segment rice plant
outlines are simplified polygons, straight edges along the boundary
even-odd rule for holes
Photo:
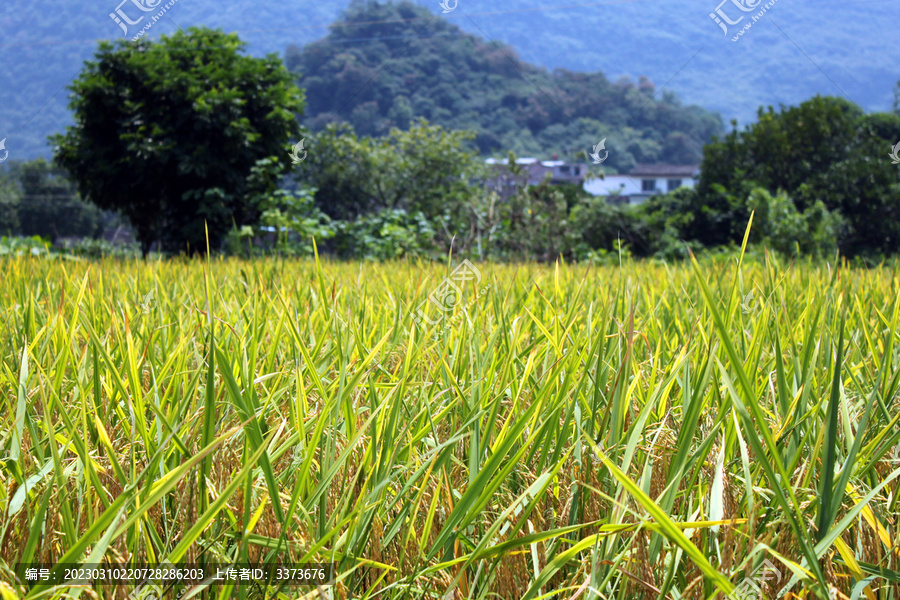
[[[593,599],[746,597],[748,586],[765,597],[900,599],[900,536],[897,523],[900,464],[900,278],[892,265],[855,270],[839,263],[786,263],[772,256],[749,259],[705,259],[677,265],[625,261],[615,267],[478,264],[482,275],[446,313],[431,305],[427,321],[414,322],[415,311],[457,264],[272,261],[63,262],[23,256],[0,259],[0,482],[0,595],[4,598],[129,597],[128,586],[54,586],[26,581],[22,565],[32,563],[335,563],[335,581],[328,587],[271,588],[206,584],[164,591],[185,598],[526,598]]]

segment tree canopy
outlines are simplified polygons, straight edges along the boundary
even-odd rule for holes
[[[83,197],[104,209],[119,210],[130,219],[145,254],[155,241],[166,251],[206,252],[205,225],[208,225],[210,246],[217,247],[232,226],[256,222],[261,212],[261,197],[277,183],[277,175],[290,168],[286,142],[301,135],[296,116],[303,111],[303,97],[276,55],[261,59],[242,55],[243,44],[236,35],[205,29],[192,29],[153,41],[102,43],[93,61],[88,61],[78,78],[69,86],[75,122],[64,135],[53,136],[56,161],[73,176]],[[255,167],[263,161],[265,172]]]
[[[298,169],[299,176],[316,190],[316,205],[333,219],[352,219],[362,214],[384,209],[394,209],[424,213],[429,219],[443,215],[451,208],[467,200],[472,193],[470,182],[484,177],[483,164],[465,144],[475,136],[470,132],[450,131],[420,119],[408,130],[393,129],[388,135],[380,138],[360,137],[346,125],[332,125],[313,137],[310,147],[309,157]]]
[[[825,209],[839,214],[845,220],[839,234],[839,247],[845,255],[888,254],[900,252],[900,170],[888,157],[891,148],[900,138],[900,116],[885,113],[865,114],[854,104],[841,98],[817,97],[794,107],[760,110],[758,122],[740,131],[736,128],[723,139],[705,147],[702,174],[697,189],[694,221],[687,231],[688,237],[707,245],[716,245],[730,239],[746,224],[750,209],[747,199],[754,188],[762,188],[774,194],[784,192],[792,199],[799,211],[806,211],[820,201]]]

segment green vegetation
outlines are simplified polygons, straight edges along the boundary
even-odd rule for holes
[[[205,252],[207,236],[212,247],[218,247],[231,227],[256,223],[263,209],[259,197],[276,189],[279,177],[290,165],[285,149],[288,141],[301,133],[295,117],[303,108],[302,96],[277,58],[257,59],[240,55],[243,45],[236,36],[208,30],[191,29],[189,33],[177,33],[157,41],[102,43],[95,57],[70,86],[76,122],[64,135],[55,136],[57,163],[66,169],[78,183],[80,193],[101,208],[120,211],[131,220],[145,255],[155,241],[167,252]]]
[[[701,179],[697,191],[697,204],[708,209],[699,214],[688,237],[708,245],[722,242],[735,235],[752,208],[746,200],[753,188],[761,187],[774,194],[782,191],[791,197],[798,211],[830,211],[843,218],[844,224],[837,238],[840,249],[845,255],[874,254],[893,254],[900,251],[900,169],[887,157],[891,148],[900,138],[900,116],[883,113],[865,115],[854,105],[844,99],[816,97],[795,107],[783,108],[780,112],[760,110],[758,122],[740,131],[736,129],[722,140],[705,148]],[[710,218],[719,218],[714,228]]]
[[[83,238],[79,239],[65,239],[55,245],[40,236],[25,237],[21,236],[1,236],[0,241],[0,256],[38,256],[52,259],[69,260],[100,259],[104,258],[133,259],[141,256],[139,247],[133,243],[112,243],[102,239]]]
[[[571,158],[608,136],[611,168],[628,170],[639,162],[698,163],[703,145],[722,130],[721,118],[696,106],[684,107],[670,90],[655,99],[656,87],[647,80],[610,82],[602,73],[575,73],[560,69],[553,72],[518,60],[513,49],[486,42],[410,2],[392,3],[355,3],[330,29],[328,37],[301,48],[289,47],[284,60],[289,70],[299,74],[299,85],[305,89],[308,102],[305,121],[314,132],[333,122],[346,121],[362,136],[385,136],[392,127],[407,129],[416,116],[450,129],[477,131],[476,147],[484,154],[514,152],[548,158],[552,153]],[[349,43],[359,38],[375,40],[363,45]]]
[[[112,220],[110,215],[105,215],[94,205],[83,201],[64,172],[54,168],[42,158],[31,162],[14,164],[0,174],[0,234],[7,235],[39,236],[48,239],[96,237],[101,234],[105,225]]]
[[[900,139],[900,117],[887,114],[861,115],[854,106],[835,98],[816,98],[797,107],[763,113],[759,123],[706,146],[701,180],[696,190],[683,189],[656,197],[641,205],[620,205],[590,196],[578,187],[541,183],[501,195],[491,181],[499,172],[488,168],[468,145],[475,134],[448,130],[421,120],[380,138],[360,137],[347,125],[331,125],[305,139],[306,159],[279,182],[276,177],[289,153],[256,161],[246,181],[258,191],[242,197],[256,215],[240,223],[236,217],[222,230],[230,208],[221,203],[217,229],[210,227],[211,249],[245,257],[275,253],[284,256],[309,256],[311,239],[316,239],[324,253],[346,259],[442,258],[451,248],[456,254],[484,260],[552,262],[560,257],[572,262],[615,263],[620,254],[673,260],[686,258],[688,248],[699,251],[733,247],[754,210],[757,224],[749,242],[786,256],[834,257],[835,253],[876,260],[897,253],[900,231],[893,216],[900,208],[900,171],[886,156],[894,138]],[[0,215],[7,233],[22,233],[23,215],[39,214],[29,221],[43,227],[23,232],[57,240],[59,227],[77,228],[78,218],[53,214],[41,216],[38,191],[48,194],[48,211],[59,212],[68,205],[109,222],[116,219],[81,202],[63,176],[40,161],[13,168],[0,182]],[[159,235],[170,243],[161,249],[174,253],[181,247],[205,248],[185,231],[202,232],[206,205],[182,201],[183,226]],[[80,255],[115,254],[115,249],[81,247]],[[204,192],[203,197],[219,197],[215,188]]]
[[[353,219],[362,214],[383,209],[391,209],[422,213],[432,219],[448,215],[448,208],[469,202],[473,193],[473,182],[483,181],[487,174],[480,159],[466,148],[466,143],[475,136],[471,133],[450,131],[419,120],[407,132],[395,128],[384,138],[358,138],[351,128],[331,126],[315,137],[309,147],[309,157],[298,167],[298,177],[316,189],[316,205],[333,219]]]
[[[900,438],[899,282],[894,268],[863,270],[801,262],[789,267],[770,256],[764,261],[716,261],[668,266],[622,259],[622,266],[596,268],[478,265],[482,276],[438,325],[416,329],[412,313],[449,271],[436,265],[256,261],[60,263],[27,257],[0,259],[0,317],[7,326],[0,330],[0,541],[0,590],[25,594],[16,562],[85,561],[89,555],[127,561],[336,562],[335,598],[441,598],[452,588],[458,598],[570,598],[580,589],[584,598],[709,598],[738,584],[769,558],[781,574],[762,583],[767,596],[788,585],[799,597],[828,599],[828,589],[879,600],[895,600],[900,592],[897,449]],[[250,597],[249,587],[209,589],[209,598]],[[30,597],[61,597],[67,590],[34,588]],[[98,587],[101,599],[123,591]]]
[[[887,155],[900,136],[900,116],[884,113],[863,115],[856,106],[840,98],[816,97],[795,107],[760,110],[758,123],[734,131],[705,147],[700,182],[695,189],[657,197],[635,211],[636,224],[627,228],[626,237],[644,253],[649,249],[669,256],[673,240],[682,240],[695,248],[712,248],[735,243],[754,209],[761,219],[752,239],[790,255],[829,255],[837,248],[844,256],[874,258],[895,255],[900,249],[900,171]]]
[[[440,257],[450,250],[479,259],[552,261],[560,257],[574,261],[609,262],[623,250],[637,257],[686,259],[688,247],[696,251],[735,246],[751,213],[757,212],[757,225],[749,242],[787,256],[833,257],[838,250],[844,256],[877,259],[900,252],[900,171],[887,154],[900,135],[900,116],[881,113],[862,115],[855,106],[841,99],[817,97],[796,107],[760,112],[760,122],[705,146],[701,178],[696,190],[686,189],[654,197],[642,205],[620,205],[587,195],[581,188],[543,183],[518,189],[502,198],[490,183],[499,172],[485,169],[475,154],[464,150],[467,137],[419,122],[406,133],[395,129],[387,138],[358,138],[352,130],[331,126],[311,137],[310,160],[297,171],[298,179],[314,189],[315,206],[328,215],[352,223],[364,216],[367,223],[356,236],[370,241],[340,245],[339,256],[387,258],[412,255]],[[383,225],[377,216],[381,210],[404,211]],[[331,240],[323,245],[328,252],[337,248]]]

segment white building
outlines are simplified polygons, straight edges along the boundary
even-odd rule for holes
[[[590,175],[589,164],[554,160],[542,161],[536,158],[524,157],[516,159],[516,164],[520,167],[517,176],[508,168],[508,159],[487,158],[486,163],[496,169],[491,185],[502,197],[507,198],[526,185],[536,186],[547,180],[552,184],[572,184],[582,186],[585,191],[595,196],[609,197],[610,202],[640,204],[655,195],[668,193],[682,187],[694,188],[699,177],[699,165],[638,165],[627,174],[606,175],[603,179]]]
[[[629,174],[613,175],[606,175],[604,179],[590,179],[584,182],[583,188],[589,193],[596,196],[612,196],[622,203],[641,204],[652,196],[671,192],[682,187],[694,188],[699,177],[699,167],[695,165],[638,165]]]
[[[623,198],[627,198],[640,193],[640,182],[627,175],[606,175],[603,179],[597,178],[592,178],[585,181],[582,189],[595,196],[619,196]]]

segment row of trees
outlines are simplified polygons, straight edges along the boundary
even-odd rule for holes
[[[832,255],[836,250],[847,256],[878,257],[900,252],[900,167],[888,156],[896,139],[900,141],[900,114],[865,114],[848,100],[818,96],[800,106],[759,112],[759,121],[705,147],[701,180],[695,190],[684,188],[637,206],[611,204],[604,198],[590,196],[578,187],[543,184],[524,188],[502,202],[490,185],[492,176],[476,153],[465,149],[474,134],[451,132],[421,121],[406,132],[397,130],[382,138],[360,138],[347,126],[331,126],[312,140],[308,159],[296,172],[297,181],[316,190],[308,199],[325,246],[341,256],[393,257],[408,254],[439,255],[448,248],[482,258],[548,260],[561,256],[577,260],[600,260],[624,249],[637,256],[684,257],[687,251],[733,245],[741,239],[752,212],[755,217],[750,241],[786,255]],[[302,241],[312,231],[298,228],[294,240]]]
[[[359,139],[349,126],[330,126],[312,139],[307,161],[295,172],[298,181],[316,190],[308,204],[319,213],[318,225],[332,220],[340,225],[319,231],[327,246],[342,256],[391,257],[409,253],[440,254],[453,244],[454,250],[484,258],[550,260],[560,255],[575,260],[600,259],[624,247],[636,256],[683,257],[689,247],[695,250],[733,245],[741,239],[751,214],[756,213],[750,241],[787,255],[832,255],[836,250],[847,256],[877,257],[900,253],[900,167],[888,156],[900,137],[900,114],[865,114],[855,105],[840,98],[816,97],[796,107],[760,110],[757,122],[705,146],[701,179],[697,187],[659,196],[640,206],[615,205],[570,186],[544,184],[525,188],[503,202],[490,189],[491,172],[486,170],[479,155],[465,149],[474,134],[452,132],[420,122],[408,131],[393,130],[387,137]],[[294,239],[301,240],[311,233],[305,228]]]
[[[94,235],[114,210],[128,218],[145,253],[155,244],[165,253],[202,252],[207,248],[256,253],[264,236],[281,252],[308,253],[312,236],[328,251],[342,257],[392,258],[410,255],[439,256],[450,250],[479,257],[506,260],[598,259],[624,248],[639,256],[678,257],[689,247],[700,248],[732,244],[739,240],[752,210],[757,214],[753,240],[785,253],[829,253],[838,248],[846,255],[886,255],[900,251],[900,169],[886,155],[900,135],[900,115],[865,114],[846,100],[817,97],[795,108],[761,111],[758,122],[704,147],[702,177],[697,188],[656,197],[642,206],[616,206],[573,187],[544,184],[524,188],[503,201],[491,188],[491,176],[476,146],[477,133],[455,131],[417,119],[382,136],[359,136],[349,124],[332,124],[312,135],[299,126],[305,98],[276,56],[257,60],[243,55],[238,37],[210,30],[193,30],[159,40],[104,44],[71,86],[75,124],[56,138],[56,163],[70,174],[78,188],[42,162],[15,167],[0,184],[0,226],[52,237]],[[306,157],[299,166],[291,165],[289,140],[306,139]],[[42,205],[53,208],[53,216],[35,216]]]

